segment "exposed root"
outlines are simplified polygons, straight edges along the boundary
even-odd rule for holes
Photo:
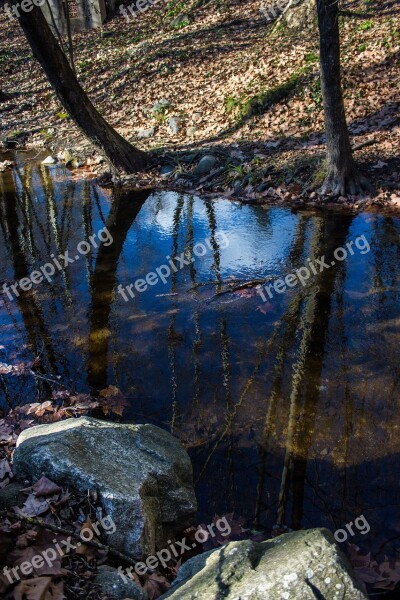
[[[354,172],[350,174],[342,175],[331,171],[327,176],[322,186],[318,192],[319,195],[339,196],[353,195],[354,196],[374,191],[374,188],[367,178],[360,174],[361,173]]]

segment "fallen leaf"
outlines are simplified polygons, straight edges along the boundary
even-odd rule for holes
[[[54,496],[55,494],[59,494],[62,490],[57,484],[53,482],[43,475],[35,484],[34,483],[31,487],[21,490],[22,492],[26,492],[34,494],[36,496]]]
[[[144,585],[144,590],[147,592],[149,600],[155,600],[165,593],[170,588],[170,584],[165,577],[157,573],[152,573],[146,581]]]
[[[48,577],[39,577],[26,580],[18,584],[14,590],[14,600],[63,600],[65,597],[63,592],[64,588],[63,581],[57,584],[53,583],[52,578]]]

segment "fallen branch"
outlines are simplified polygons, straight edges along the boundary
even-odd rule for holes
[[[364,142],[362,142],[352,147],[352,150],[353,152],[358,150],[364,147],[370,146],[375,144],[378,143],[376,140],[368,140]]]
[[[0,510],[0,516],[5,517],[13,521],[22,521],[27,524],[33,526],[37,526],[52,532],[68,536],[73,539],[79,540],[84,545],[94,547],[94,548],[108,552],[112,556],[118,558],[124,562],[133,566],[137,565],[138,559],[122,553],[110,546],[91,540],[92,541],[85,540],[78,534],[57,526],[47,523],[40,519],[19,515],[6,510]]]
[[[257,279],[251,280],[218,292],[213,296],[207,299],[206,302],[211,301],[220,296],[224,295],[228,293],[233,293],[245,289],[249,289],[257,286],[262,285],[272,280],[276,280],[276,276],[271,276],[261,279]]]

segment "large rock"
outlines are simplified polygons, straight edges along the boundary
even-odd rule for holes
[[[105,536],[110,545],[138,557],[153,554],[155,550],[166,546],[169,538],[192,523],[196,513],[196,501],[193,488],[192,468],[189,457],[176,438],[165,431],[152,425],[126,425],[106,422],[86,417],[45,425],[41,425],[24,431],[19,437],[14,455],[13,471],[17,478],[38,479],[43,473],[55,482],[71,487],[83,492],[90,488],[97,490],[105,513],[111,517],[116,527],[115,533],[110,526]]]
[[[326,529],[312,529],[283,535],[275,539],[260,543],[249,541],[232,542],[220,549],[211,551],[191,559],[181,567],[172,588],[161,598],[175,600],[296,600],[314,600],[318,598],[329,600],[363,600],[367,598],[360,585],[355,579],[348,561],[336,545],[333,535]]]

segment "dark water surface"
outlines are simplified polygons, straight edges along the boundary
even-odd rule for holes
[[[210,201],[168,192],[136,195],[105,191],[86,181],[73,179],[66,170],[22,161],[17,169],[0,177],[0,288],[24,277],[65,251],[75,258],[78,244],[106,226],[115,243],[95,248],[56,274],[52,283],[42,283],[12,300],[2,293],[0,304],[0,362],[13,363],[40,356],[44,373],[76,392],[95,392],[113,384],[129,399],[122,420],[130,422],[151,422],[171,431],[187,445],[193,462],[199,502],[199,518],[207,522],[216,514],[235,511],[252,525],[270,528],[277,523],[293,528],[323,525],[334,530],[363,514],[372,528],[366,536],[359,533],[351,540],[364,549],[395,554],[400,533],[399,492],[400,456],[400,370],[398,344],[400,339],[399,220],[372,215],[295,214],[285,209],[244,206],[225,200]],[[363,254],[356,249],[352,257],[314,276],[305,287],[296,287],[264,303],[254,289],[225,293],[227,284],[284,275],[323,255],[331,258],[334,249],[364,234],[372,250]],[[197,243],[203,243],[206,253],[169,277],[166,284],[159,282],[125,302],[117,287],[130,285],[183,251],[194,252]],[[4,407],[47,399],[48,387],[31,376],[0,376],[0,402]],[[229,246],[221,242],[220,230],[228,236]]]

